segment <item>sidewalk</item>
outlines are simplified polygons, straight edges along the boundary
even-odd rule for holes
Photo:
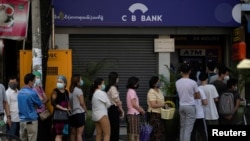
[[[126,127],[120,127],[120,141],[127,141],[127,131]],[[94,136],[91,138],[86,138],[86,140],[84,141],[95,141],[95,133]]]
[[[120,127],[120,140],[118,141],[128,141],[127,136],[127,131],[126,126],[124,127]],[[95,133],[94,136],[91,138],[86,138],[86,140],[84,141],[95,141]],[[166,140],[169,141],[178,141],[178,139],[167,138]]]

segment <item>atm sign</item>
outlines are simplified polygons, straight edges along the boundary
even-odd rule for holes
[[[205,56],[206,52],[206,50],[204,49],[181,49],[180,52],[180,56]]]

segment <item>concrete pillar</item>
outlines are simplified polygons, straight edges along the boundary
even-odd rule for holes
[[[32,29],[32,70],[35,71],[39,71],[42,75],[42,57],[41,40],[41,25],[40,8],[40,0],[32,0],[31,3],[31,9]]]

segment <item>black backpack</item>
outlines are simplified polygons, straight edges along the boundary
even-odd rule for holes
[[[231,115],[233,114],[234,106],[234,94],[231,92],[223,92],[220,97],[219,100],[218,107],[218,111],[220,115]]]

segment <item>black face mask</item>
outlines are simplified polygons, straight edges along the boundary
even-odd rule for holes
[[[17,83],[10,83],[9,86],[11,89],[16,90],[18,85]]]
[[[137,84],[134,88],[134,89],[138,89],[139,88],[139,84]]]

